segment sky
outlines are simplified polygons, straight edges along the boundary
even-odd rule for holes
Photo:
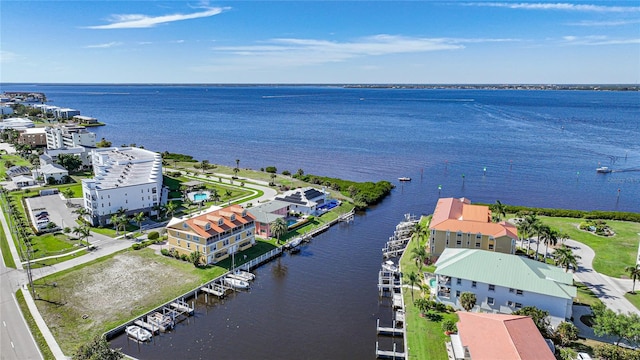
[[[133,1],[111,0],[76,1],[54,0],[0,0],[0,83],[214,83],[297,84],[311,83],[412,84],[638,84],[640,80],[640,1],[497,1],[294,1]]]

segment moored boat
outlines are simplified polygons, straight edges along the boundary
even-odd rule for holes
[[[235,278],[229,277],[225,277],[223,280],[225,284],[232,287],[236,289],[248,289],[250,284],[246,281]]]
[[[402,182],[406,182],[411,181],[411,178],[409,177],[399,177],[398,180]]]
[[[596,170],[597,173],[611,173],[612,171],[613,170],[608,167],[604,166],[602,167],[598,167]]]
[[[399,272],[399,268],[397,267],[393,261],[389,260],[387,261],[385,261],[382,265],[382,269],[385,271],[392,272],[390,273],[395,273]]]
[[[173,328],[174,322],[172,318],[159,312],[155,312],[147,316],[147,321],[154,325],[158,326],[159,330],[164,332]]]
[[[245,271],[240,270],[236,270],[234,273],[234,274],[236,277],[246,281],[251,281],[255,279],[255,275],[253,273]]]
[[[132,326],[127,326],[125,329],[126,334],[130,337],[135,339],[139,341],[145,342],[150,340],[152,336],[152,334],[148,331],[140,327],[135,325],[130,325]]]

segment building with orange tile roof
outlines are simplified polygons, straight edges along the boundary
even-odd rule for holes
[[[250,248],[255,244],[255,217],[240,205],[232,205],[196,215],[187,219],[173,219],[166,227],[168,237],[167,242],[169,250],[188,255],[196,251],[202,254],[201,260],[209,264],[218,262],[228,257],[233,253]]]
[[[497,314],[458,312],[459,320],[457,324],[458,334],[450,336],[455,360],[480,360],[555,360],[554,355],[530,317],[524,316]]]
[[[488,206],[480,205],[472,205],[469,199],[463,198],[443,198],[438,200],[429,226],[430,234],[427,249],[433,257],[437,257],[447,248],[461,248],[480,249],[504,253],[514,254],[516,249],[517,230],[514,225],[503,221],[496,223],[491,221],[491,211]]]

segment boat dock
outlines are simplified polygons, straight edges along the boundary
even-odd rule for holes
[[[149,331],[152,335],[156,335],[160,329],[156,326],[152,324],[146,322],[140,319],[133,321],[133,324],[145,329]]]
[[[381,297],[387,292],[394,294],[399,292],[401,287],[401,283],[398,277],[393,273],[381,270],[379,271],[378,284],[378,289]]]
[[[203,287],[200,288],[200,290],[206,293],[211,294],[220,298],[224,297],[225,296],[228,289],[228,288],[224,286],[219,284],[214,283],[207,286]]]
[[[380,343],[376,342],[376,358],[381,359],[403,359],[407,358],[405,352],[398,352],[396,349],[396,345],[397,344],[393,343],[393,349],[392,351],[380,350],[379,348],[379,344]]]
[[[396,327],[397,324],[394,320],[394,323],[392,327],[384,327],[380,326],[380,319],[377,319],[377,333],[378,335],[399,336],[404,336],[404,328],[402,327]]]
[[[194,311],[194,308],[189,306],[188,305],[184,300],[177,300],[174,302],[172,302],[168,305],[178,312],[179,316],[180,315],[184,314],[193,315]]]

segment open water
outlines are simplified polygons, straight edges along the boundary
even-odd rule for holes
[[[152,150],[191,154],[197,159],[233,166],[238,158],[242,167],[257,169],[268,166],[293,172],[300,168],[309,173],[363,181],[392,180],[398,187],[379,205],[356,217],[354,224],[342,224],[317,237],[297,255],[287,256],[259,268],[252,289],[218,303],[199,297],[196,317],[180,324],[174,332],[157,337],[152,344],[140,346],[120,336],[111,344],[140,359],[292,359],[366,359],[374,357],[376,319],[389,320],[391,312],[386,302],[379,302],[376,284],[383,245],[405,213],[431,214],[438,197],[468,197],[474,202],[492,203],[498,199],[507,204],[592,210],[640,211],[640,172],[628,171],[596,175],[597,166],[608,166],[616,170],[640,169],[640,92],[557,91],[353,89],[316,86],[236,86],[2,85],[1,90],[45,92],[52,104],[75,108],[108,124],[93,131],[117,145],[134,143]],[[411,183],[398,183],[399,176],[413,177]],[[390,350],[390,338],[382,343]]]

